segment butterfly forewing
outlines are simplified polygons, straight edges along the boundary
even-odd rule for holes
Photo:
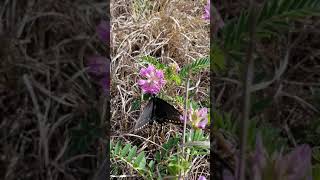
[[[136,131],[141,129],[147,125],[151,122],[153,117],[152,118],[154,105],[152,98],[148,103],[144,108],[144,109],[141,114],[135,126],[135,129]]]
[[[152,97],[151,99],[145,107],[140,116],[135,126],[135,131],[137,131],[143,128],[148,124],[152,124],[154,120],[158,123],[161,124],[168,123],[179,124],[183,124],[183,123],[180,119],[181,113],[171,105],[165,101],[161,99],[156,97]]]
[[[181,113],[171,105],[165,101],[159,98],[155,98],[154,101],[155,105],[154,106],[155,108],[154,113],[156,117],[155,118],[156,121],[161,124],[164,123],[183,124],[183,123],[180,119],[180,117]]]

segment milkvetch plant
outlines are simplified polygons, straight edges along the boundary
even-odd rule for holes
[[[268,154],[262,142],[262,138],[258,134],[256,141],[256,148],[253,154],[251,155],[249,160],[250,164],[249,172],[250,178],[248,179],[257,180],[267,180],[271,179],[276,180],[311,180],[312,178],[311,151],[310,145],[303,144],[296,147],[290,152],[288,154],[284,154],[281,152],[275,152],[271,155]],[[225,170],[224,173],[224,180],[237,180],[236,176],[232,175],[229,171]],[[238,167],[236,167],[236,172],[238,172]]]
[[[188,123],[195,129],[204,129],[208,122],[208,112],[207,108],[195,109],[191,108],[193,107],[191,106],[189,111],[188,114],[187,118],[186,118]],[[184,121],[184,116],[182,116],[180,117],[181,121]]]
[[[209,121],[208,110],[207,108],[190,108],[187,120],[190,126],[195,129],[187,132],[186,136],[185,153],[188,155],[184,156],[179,152],[172,155],[172,151],[180,150],[181,137],[178,134],[177,137],[172,137],[167,140],[167,143],[163,144],[164,149],[156,153],[155,162],[156,166],[160,169],[161,176],[173,176],[177,177],[182,174],[185,175],[190,171],[192,163],[195,157],[200,156],[209,155],[209,150],[208,141],[209,137],[202,131]],[[186,80],[185,77],[187,71],[194,73],[199,72],[200,70],[209,66],[209,61],[205,58],[201,58],[185,66],[180,68],[177,63],[171,63],[167,65],[160,63],[156,58],[149,56],[145,56],[141,58],[143,62],[147,64],[146,66],[141,68],[139,72],[140,79],[138,79],[137,83],[144,94],[158,95],[163,90],[165,85],[168,85],[167,88],[173,88]],[[188,104],[198,107],[195,103],[190,101]],[[167,166],[161,165],[164,161]],[[202,179],[205,177],[199,177]]]

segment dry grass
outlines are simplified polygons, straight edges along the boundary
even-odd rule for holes
[[[80,124],[87,121],[90,127],[99,127],[105,119],[92,120],[91,114],[95,114],[99,117],[103,110],[102,103],[98,99],[100,93],[85,71],[84,64],[87,55],[98,53],[103,53],[103,46],[95,36],[95,26],[104,15],[106,3],[98,3],[78,0],[71,2],[46,0],[42,1],[22,1],[12,0],[2,2],[0,8],[1,16],[0,37],[1,41],[0,96],[0,113],[2,119],[0,125],[0,155],[0,179],[10,180],[15,179],[46,179],[50,180],[61,179],[89,179],[96,170],[98,165],[97,160],[100,149],[98,143],[98,137],[91,137],[85,142],[89,145],[77,148],[78,138],[83,138],[89,128],[81,128]],[[76,137],[76,130],[84,132]]]
[[[148,156],[152,157],[155,150],[159,149],[158,145],[160,145],[164,142],[171,136],[177,133],[181,134],[181,128],[175,126],[169,125],[165,127],[166,137],[163,139],[155,133],[157,135],[151,137],[148,131],[139,132],[138,136],[129,136],[124,134],[131,132],[140,113],[140,109],[134,109],[133,105],[136,101],[141,99],[141,93],[137,83],[139,70],[142,67],[139,60],[141,56],[148,55],[158,58],[161,63],[168,64],[171,62],[175,62],[182,66],[186,65],[188,61],[191,62],[197,58],[209,55],[209,23],[205,21],[201,18],[203,14],[206,1],[201,2],[188,0],[179,1],[175,0],[171,1],[159,0],[148,1],[144,0],[138,1],[127,1],[121,0],[111,2],[112,29],[111,52],[112,59],[111,68],[111,105],[111,130],[112,140],[117,140],[121,139],[129,143],[137,145],[140,148],[148,152]],[[208,99],[209,77],[206,72],[202,72],[200,76],[192,77],[193,86],[199,81],[201,82],[196,85],[196,96],[199,100]],[[196,176],[196,172],[202,169],[208,172],[208,159],[204,159],[200,158],[195,160],[193,168],[190,174]],[[165,94],[172,96],[184,96],[184,86],[171,88],[165,87]],[[124,174],[129,171],[123,170]],[[149,141],[142,139],[146,137]]]

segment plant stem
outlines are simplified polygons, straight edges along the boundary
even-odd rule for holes
[[[245,180],[246,158],[246,147],[247,143],[248,125],[249,122],[251,103],[250,90],[254,73],[254,60],[253,56],[254,46],[254,37],[255,29],[256,15],[254,7],[254,1],[250,0],[249,22],[249,41],[248,48],[246,56],[245,71],[243,95],[243,116],[240,123],[241,127],[240,132],[240,160],[238,165],[239,169],[238,174],[238,180]]]
[[[183,145],[185,144],[185,140],[186,128],[187,120],[188,110],[187,112],[188,108],[187,106],[188,102],[187,104],[188,100],[188,95],[189,81],[189,77],[187,77],[186,86],[185,100],[184,109],[184,121],[183,136]],[[184,154],[184,146],[182,147],[183,151],[183,156]]]
[[[188,157],[185,157],[185,142],[186,136],[185,138],[186,131],[187,117],[188,113],[187,108],[188,110],[187,104],[188,106],[188,99],[189,93],[188,95],[189,87],[189,79],[190,69],[187,76],[187,78],[185,88],[186,88],[185,97],[184,112],[184,121],[183,136],[182,135],[183,139],[182,151],[182,155],[185,159]]]

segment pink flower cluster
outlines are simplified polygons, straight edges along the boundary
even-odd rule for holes
[[[110,85],[110,77],[109,72],[110,74],[110,67],[109,69],[110,62],[106,57],[98,55],[93,55],[87,58],[87,60],[88,73],[90,73],[95,80],[98,81],[102,88],[106,95],[109,93]],[[109,39],[110,31],[108,24],[106,21],[101,21],[97,27],[96,28],[96,32],[99,38],[103,43],[107,43]]]
[[[205,14],[201,17],[206,20],[210,20],[210,0],[208,0],[206,5],[205,8]]]
[[[266,180],[270,179],[293,180],[312,180],[312,175],[311,173],[312,169],[312,165],[311,161],[312,157],[312,150],[310,146],[306,144],[304,144],[297,146],[290,152],[286,154],[275,152],[270,156],[264,146],[260,134],[256,138],[256,148],[254,153],[249,160],[250,160],[250,166],[248,167],[250,178],[248,179],[255,179]],[[223,175],[223,180],[237,180],[239,169],[238,162],[236,168],[236,173],[234,176],[229,170],[224,170]],[[237,156],[237,161],[239,158]]]
[[[94,55],[89,57],[88,56],[88,60],[87,64],[88,68],[88,73],[90,73],[95,80],[97,80],[100,85],[105,93],[107,94],[109,92],[110,86],[110,80],[109,75],[110,71],[109,66],[109,62],[107,58],[102,56]]]
[[[110,37],[110,28],[107,22],[102,20],[96,28],[96,31],[100,40],[103,42],[105,42],[109,41]]]
[[[164,86],[166,82],[164,78],[164,74],[162,70],[160,70],[156,69],[153,65],[150,65],[146,68],[142,68],[140,71],[140,76],[146,79],[140,79],[138,82],[139,85],[144,93],[154,94],[158,94],[163,86]]]
[[[204,129],[208,122],[208,112],[207,108],[203,108],[194,110],[192,107],[191,107],[188,113],[187,121],[191,124],[192,127],[196,129]],[[183,121],[185,120],[184,116],[180,116],[180,120]]]

